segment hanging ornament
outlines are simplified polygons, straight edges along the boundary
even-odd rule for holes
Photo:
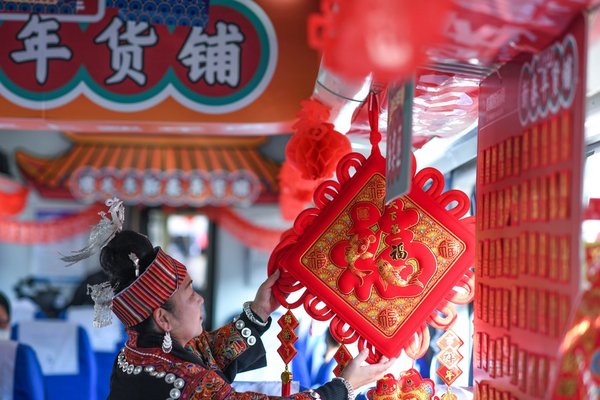
[[[457,364],[464,358],[460,352],[459,349],[464,343],[453,330],[449,329],[436,342],[440,350],[436,358],[440,362],[441,366],[437,369],[436,374],[447,384],[447,392],[442,396],[441,400],[457,400],[457,396],[452,393],[451,386],[463,372]]]
[[[368,362],[375,362],[382,356],[397,357],[404,348],[409,356],[418,358],[426,351],[429,343],[428,324],[440,329],[447,329],[457,317],[452,303],[468,303],[473,297],[473,274],[471,270],[475,256],[474,217],[463,218],[469,209],[469,197],[457,190],[443,192],[444,178],[440,172],[432,168],[426,168],[415,174],[416,164],[413,157],[413,175],[410,193],[386,204],[385,163],[377,145],[381,137],[376,125],[378,113],[375,96],[371,94],[372,126],[371,136],[372,150],[368,159],[358,153],[347,154],[337,166],[337,181],[329,180],[319,185],[314,194],[315,207],[305,210],[296,218],[293,228],[284,233],[269,260],[269,273],[280,269],[281,275],[273,290],[279,301],[291,310],[302,305],[315,320],[330,321],[330,331],[337,341],[346,345],[357,342],[359,350],[369,348]],[[288,302],[288,294],[298,295],[294,302]]]
[[[292,312],[289,309],[284,315],[279,318],[278,323],[281,327],[281,331],[277,336],[282,345],[277,350],[285,364],[285,370],[281,373],[282,387],[282,396],[289,396],[291,391],[291,384],[293,377],[292,373],[289,369],[289,364],[297,352],[294,345],[298,338],[294,331],[299,325],[298,321]]]
[[[399,400],[429,400],[433,398],[435,391],[435,384],[431,379],[422,377],[416,369],[410,369],[401,373],[398,380],[399,390],[400,392],[398,396]]]
[[[377,380],[375,388],[369,389],[366,393],[368,400],[398,400],[399,390],[398,382],[392,374],[386,374],[383,378]]]
[[[343,370],[349,363],[353,358],[351,354],[343,343],[338,349],[334,355],[334,359],[335,359],[337,364],[333,371],[336,376],[340,376]]]
[[[327,122],[329,115],[329,109],[315,99],[310,99],[301,102],[302,109],[297,115],[298,119],[292,127],[294,134],[286,146],[286,160],[299,171],[303,180],[317,180],[332,177],[337,164],[342,157],[351,152],[351,146],[349,140],[343,135],[335,130],[333,124]]]
[[[345,76],[363,78],[371,73],[378,79],[385,81],[401,81],[411,75],[419,65],[426,61],[428,48],[442,40],[442,30],[445,26],[452,3],[448,0],[424,0],[420,1],[408,0],[321,0],[321,14],[314,14],[309,17],[308,26],[309,45],[323,52],[323,61],[327,67]]]

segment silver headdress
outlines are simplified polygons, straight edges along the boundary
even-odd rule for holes
[[[72,252],[72,255],[61,257],[61,260],[68,263],[67,266],[70,266],[97,253],[113,239],[117,232],[122,230],[124,222],[124,206],[122,201],[115,197],[114,198],[106,200],[105,205],[109,207],[108,214],[103,211],[98,213],[101,218],[98,224],[91,231],[87,246],[82,249]],[[94,302],[94,316],[93,325],[96,327],[104,327],[112,324],[112,302],[115,292],[108,281],[100,284],[87,286],[87,294],[89,294]]]
[[[112,300],[114,296],[114,291],[109,282],[108,281],[103,283],[94,285],[87,285],[87,294],[90,295],[94,303],[94,315],[93,326],[99,328],[107,326],[112,324]]]
[[[106,212],[102,211],[98,213],[101,217],[100,221],[91,231],[87,246],[77,251],[73,251],[71,255],[61,257],[61,260],[68,263],[67,266],[70,266],[97,253],[115,236],[117,232],[121,231],[124,223],[124,206],[122,201],[115,197],[106,201],[105,204],[109,207],[108,212],[108,217]]]

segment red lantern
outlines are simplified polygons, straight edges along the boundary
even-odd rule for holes
[[[326,122],[329,115],[329,109],[315,99],[302,102],[302,110],[297,114],[298,120],[293,126],[294,134],[286,147],[286,160],[298,170],[302,178],[308,180],[317,180],[331,177],[339,160],[352,150],[349,140],[343,135],[335,130],[333,124]]]
[[[447,18],[451,3],[447,0],[423,0],[419,1],[409,0],[328,0],[322,2],[322,14],[309,16],[309,45],[322,51],[325,65],[338,73],[351,77],[365,77],[371,72],[376,79],[384,81],[396,81],[409,77],[415,70],[418,65],[426,61],[426,49],[441,40],[441,31]]]

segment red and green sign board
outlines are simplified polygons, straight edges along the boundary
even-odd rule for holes
[[[204,1],[182,3],[157,0],[81,2],[55,0],[53,4],[0,1],[0,129],[41,129],[88,132],[142,132],[263,135],[289,132],[300,101],[312,92],[319,62],[318,54],[306,44],[306,17],[319,6],[316,2],[300,2],[285,6],[285,14],[280,4],[269,0],[213,0],[208,7]],[[76,12],[59,6],[80,4]]]

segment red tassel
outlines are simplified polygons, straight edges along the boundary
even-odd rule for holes
[[[282,385],[282,396],[290,396],[291,394],[291,383],[293,379],[293,375],[290,370],[289,372],[288,366],[286,363],[285,370],[281,375]]]

